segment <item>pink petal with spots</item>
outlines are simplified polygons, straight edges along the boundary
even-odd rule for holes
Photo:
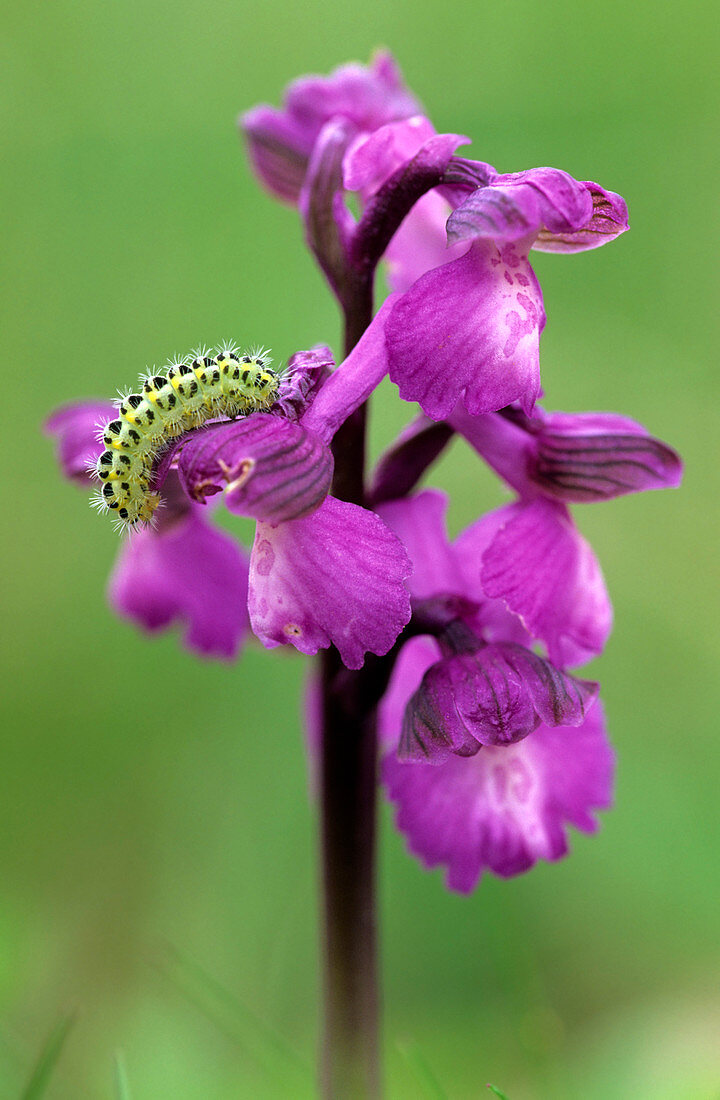
[[[386,654],[410,618],[410,600],[404,582],[410,572],[410,564],[401,543],[377,515],[355,505],[328,497],[315,514],[274,527],[259,522],[251,558],[249,604],[252,629],[267,648],[290,643],[303,653],[313,654],[335,644],[346,666],[355,670],[363,665],[365,653]]]
[[[390,377],[398,386],[402,399],[419,402],[425,413],[434,419],[446,419],[461,398],[469,413],[492,412],[517,400],[529,413],[540,391],[539,339],[545,320],[540,287],[527,259],[527,242],[505,246],[501,251],[492,241],[478,241],[461,257],[426,274],[395,303],[385,327]]]

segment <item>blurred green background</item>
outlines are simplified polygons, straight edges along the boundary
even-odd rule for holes
[[[548,163],[621,192],[630,204],[632,232],[605,249],[572,257],[536,255],[549,318],[543,342],[543,377],[550,409],[614,409],[635,417],[683,451],[688,469],[682,492],[649,494],[575,512],[603,563],[616,611],[616,633],[596,666],[619,759],[617,804],[596,838],[574,837],[572,858],[509,882],[486,878],[471,899],[457,898],[409,858],[384,809],[381,864],[388,1094],[392,1097],[479,1097],[491,1080],[514,1100],[710,1100],[719,1096],[718,869],[717,573],[712,574],[718,535],[717,410],[717,274],[715,140],[716,12],[701,2],[673,5],[394,0],[248,4],[15,0],[6,14],[1,76],[5,89],[4,249],[4,619],[0,925],[0,1097],[19,1097],[51,1030],[72,1011],[75,1023],[45,1095],[56,1100],[114,1098],[113,1065],[120,1049],[134,1100],[312,1096],[317,1031],[315,811],[307,793],[299,709],[305,663],[295,655],[249,650],[236,667],[201,663],[182,652],[175,635],[148,640],[109,613],[103,594],[118,538],[59,475],[39,425],[52,408],[74,398],[109,395],[173,352],[226,337],[270,344],[278,360],[319,340],[339,346],[335,307],[302,244],[297,216],[264,196],[251,177],[233,126],[238,112],[262,100],[277,103],[288,80],[390,47],[437,127],[471,134],[474,155],[506,171]],[[451,491],[453,532],[504,498],[498,485],[457,443],[431,477]],[[407,415],[388,384],[373,409],[373,448],[378,451]]]

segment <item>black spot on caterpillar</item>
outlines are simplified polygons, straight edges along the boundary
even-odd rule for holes
[[[269,408],[277,398],[279,377],[269,366],[270,360],[264,350],[239,358],[235,347],[225,347],[212,358],[204,352],[170,364],[165,374],[143,375],[141,393],[121,397],[117,403],[118,416],[101,428],[100,440],[106,448],[92,468],[92,472],[103,484],[94,497],[93,504],[101,511],[111,511],[119,530],[150,523],[161,498],[151,488],[154,460],[167,444],[187,432],[218,416],[234,417]]]

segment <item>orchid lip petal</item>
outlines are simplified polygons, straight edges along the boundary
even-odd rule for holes
[[[273,527],[259,522],[251,559],[249,606],[253,630],[267,648],[290,643],[303,653],[316,654],[318,650],[335,644],[347,668],[360,669],[366,653],[386,654],[410,618],[410,600],[404,581],[410,573],[410,564],[401,543],[376,514],[330,496],[314,514]]]
[[[544,642],[551,662],[562,667],[581,665],[602,652],[612,627],[612,608],[600,567],[590,545],[577,531],[566,508],[558,502],[539,497],[500,509],[504,522],[482,557],[481,580],[486,595],[504,601],[509,610],[518,615],[532,636]]]
[[[568,853],[567,825],[591,834],[599,827],[593,812],[612,806],[614,755],[606,736],[602,706],[596,702],[576,727],[551,727],[542,722],[526,739],[507,745],[486,746],[471,757],[450,754],[444,762],[401,761],[396,753],[407,704],[420,687],[423,677],[441,658],[436,639],[416,636],[403,645],[378,712],[378,733],[384,754],[382,773],[388,796],[395,806],[397,828],[405,834],[409,850],[428,868],[445,866],[448,888],[469,894],[485,871],[505,878],[523,873],[541,860],[556,861]]]
[[[591,834],[599,828],[594,813],[612,806],[614,754],[606,736],[601,706],[596,704],[577,728],[539,726],[527,739],[512,745],[487,747],[471,758],[452,756],[438,766],[418,762],[402,763],[393,752],[386,755],[381,769],[390,800],[395,804],[397,828],[405,834],[409,850],[428,868],[445,867],[448,888],[463,894],[470,894],[485,871],[506,879],[525,872],[541,860],[557,861],[568,853],[567,825]],[[406,664],[402,673],[417,671]]]
[[[385,326],[390,378],[397,384],[403,400],[417,401],[428,416],[437,421],[448,417],[460,399],[472,414],[494,411],[519,400],[527,413],[532,409],[540,391],[539,360],[539,339],[545,320],[540,287],[527,259],[527,241],[500,249],[491,241],[477,241],[465,255],[423,275],[396,303]]]

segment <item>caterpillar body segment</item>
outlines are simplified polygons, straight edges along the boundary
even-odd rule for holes
[[[117,403],[117,417],[102,427],[99,438],[105,448],[91,471],[102,484],[93,500],[94,507],[112,514],[119,529],[150,523],[161,498],[151,490],[154,460],[170,441],[218,416],[233,417],[270,408],[278,396],[279,376],[269,367],[270,359],[264,350],[240,356],[235,346],[226,346],[213,357],[202,348],[185,359],[171,362],[164,371],[141,376],[141,393],[122,394]]]

